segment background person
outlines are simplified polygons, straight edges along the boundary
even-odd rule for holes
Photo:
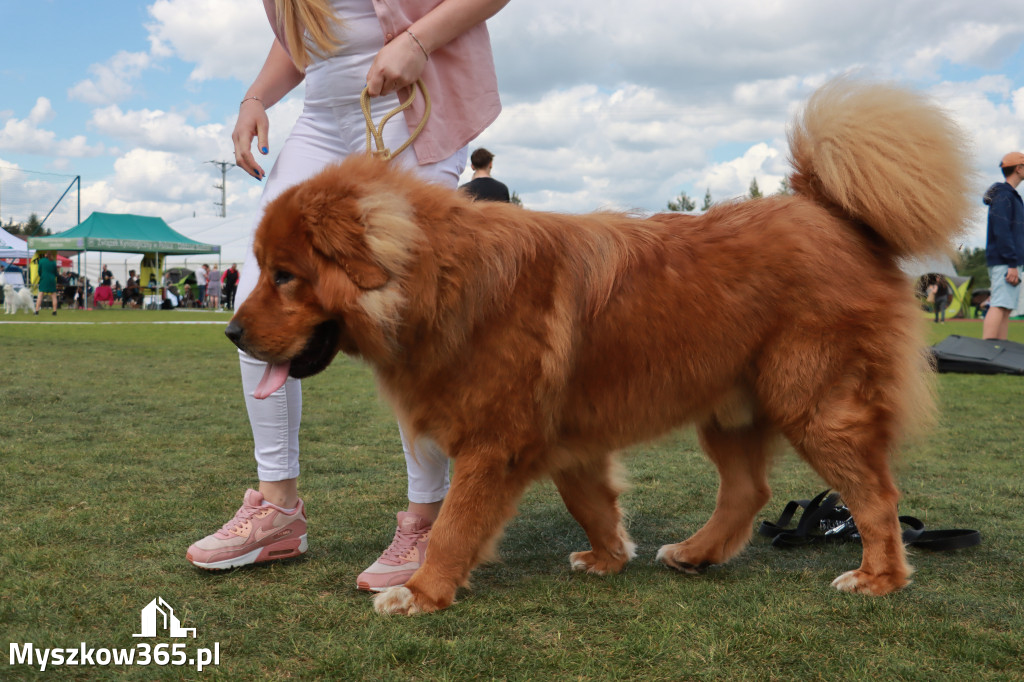
[[[226,306],[228,310],[234,310],[234,300],[239,278],[239,273],[235,263],[232,263],[230,267],[225,271],[222,277],[222,283],[223,291],[226,301]]]
[[[429,90],[433,111],[421,134],[410,147],[390,162],[414,168],[423,178],[454,189],[466,162],[466,145],[497,117],[500,107],[486,21],[509,0],[419,0],[392,4],[367,0],[263,0],[276,37],[260,73],[243,97],[233,136],[237,165],[258,179],[266,179],[261,208],[285,190],[351,154],[366,150],[366,125],[360,103],[362,88],[367,87],[375,121],[399,105],[399,90],[405,99],[408,87],[421,77]],[[248,491],[237,514],[217,532],[190,546],[186,558],[204,568],[222,568],[294,556],[305,551],[306,517],[298,492],[301,384],[292,377],[263,401],[252,396],[266,369],[266,364],[240,352],[243,391],[254,437],[259,489]],[[404,583],[419,566],[428,541],[429,530],[448,488],[448,460],[437,448],[417,448],[415,456],[402,435],[408,476],[408,508],[398,514],[398,527],[390,547],[356,580],[360,589],[377,590]],[[250,151],[254,137],[262,154],[269,153],[269,123],[266,110],[305,79],[305,106],[268,177]],[[384,130],[385,143],[390,150],[402,145],[422,116],[423,98],[419,96],[403,117],[393,117]],[[251,246],[242,270],[235,302],[242,304],[260,276]],[[275,532],[260,540],[253,528],[288,528],[293,539],[278,541]]]
[[[183,286],[182,295],[179,304],[181,307],[192,308],[196,306],[196,301],[190,284],[186,282]]]
[[[38,294],[35,304],[35,310],[34,314],[38,316],[42,301],[46,296],[50,296],[52,307],[52,315],[56,316],[58,307],[57,296],[57,279],[58,269],[55,255],[46,251],[37,261],[39,281],[38,286]]]
[[[209,268],[208,264],[203,264],[200,268],[195,271],[195,274],[197,282],[197,297],[200,307],[206,307],[206,292],[209,279]]]
[[[945,312],[948,307],[951,297],[951,291],[944,276],[940,275],[934,275],[934,323],[945,322]]]
[[[983,339],[1007,340],[1010,313],[1018,306],[1022,271],[1024,267],[1024,203],[1016,189],[1024,177],[1024,153],[1012,152],[1004,156],[999,165],[1006,181],[993,184],[986,192],[983,201],[989,206],[987,226],[986,258],[991,284],[990,306],[983,322]]]
[[[216,263],[210,270],[208,274],[207,294],[207,298],[209,302],[209,308],[216,310],[220,309],[221,305],[221,273]]]
[[[510,196],[508,188],[505,184],[491,177],[494,155],[485,148],[478,148],[471,154],[471,163],[474,173],[471,181],[461,186],[460,189],[472,195],[475,200],[510,202]]]
[[[140,306],[143,301],[143,296],[140,285],[140,282],[134,270],[129,270],[129,274],[122,294],[122,308],[129,307],[134,308]]]
[[[101,269],[100,285],[96,288],[95,292],[94,303],[97,308],[103,307],[103,304],[110,306],[114,305],[115,297],[112,287],[113,274],[105,263]]]

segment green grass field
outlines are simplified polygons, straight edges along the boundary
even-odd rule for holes
[[[859,563],[859,546],[848,544],[779,551],[757,536],[740,557],[699,577],[675,574],[653,560],[659,545],[682,539],[702,525],[713,508],[718,479],[688,430],[633,450],[626,461],[633,487],[622,499],[640,553],[621,575],[605,578],[576,574],[569,569],[567,554],[586,547],[585,538],[548,482],[531,489],[507,528],[499,562],[479,568],[453,608],[414,618],[376,616],[368,596],[355,590],[355,577],[390,542],[396,511],[404,508],[405,477],[395,422],[376,396],[368,368],[342,357],[325,373],[304,382],[302,493],[310,516],[310,552],[287,563],[217,573],[200,572],[183,560],[186,547],[230,518],[255,472],[235,353],[218,324],[155,324],[168,321],[227,322],[224,313],[62,310],[57,317],[17,315],[18,324],[0,324],[0,485],[0,631],[8,647],[118,649],[150,647],[151,665],[29,665],[4,659],[0,679],[107,679],[630,680],[1021,680],[1024,676],[1024,415],[1024,377],[940,375],[941,422],[927,438],[902,453],[896,465],[904,497],[900,512],[920,517],[930,528],[978,527],[983,545],[951,554],[912,550],[916,581],[903,592],[877,599],[840,594],[828,582]],[[786,453],[773,471],[774,498],[761,516],[774,520],[787,500],[814,495],[825,487],[794,454]],[[140,638],[140,610],[160,596],[196,638]],[[980,336],[980,321],[930,326],[933,342],[949,334]],[[201,649],[219,650],[219,662],[198,673],[188,662]],[[1024,342],[1024,323],[1011,324],[1011,339]],[[169,655],[187,664],[157,666],[156,658]]]

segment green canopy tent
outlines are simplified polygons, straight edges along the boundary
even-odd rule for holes
[[[153,274],[157,282],[161,281],[164,256],[171,255],[220,253],[220,246],[197,242],[175,231],[162,218],[123,214],[115,214],[95,212],[77,226],[53,236],[28,238],[28,247],[38,250],[92,252],[114,252],[143,253],[143,258],[140,276],[141,285],[145,288],[149,281],[149,274]]]

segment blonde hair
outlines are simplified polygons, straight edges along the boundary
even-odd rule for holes
[[[323,58],[335,52],[343,43],[334,31],[344,25],[343,21],[334,13],[330,5],[330,0],[275,0],[276,17],[286,41],[286,45],[297,68],[302,72],[311,63],[313,56]]]

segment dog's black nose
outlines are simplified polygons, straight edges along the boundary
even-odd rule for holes
[[[245,329],[232,318],[225,330],[225,335],[237,346],[239,346]]]

